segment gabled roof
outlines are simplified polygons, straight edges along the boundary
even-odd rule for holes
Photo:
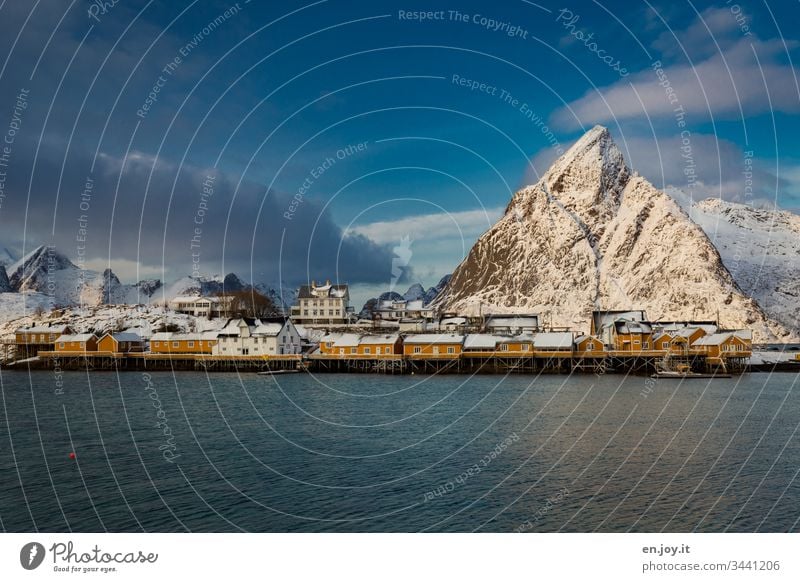
[[[278,335],[284,327],[284,324],[274,323],[262,323],[253,330],[252,334],[255,335],[273,337]]]
[[[688,338],[702,328],[696,327],[685,327],[676,331],[673,335],[676,337]]]
[[[340,335],[340,337],[333,342],[333,347],[357,347],[359,343],[360,338],[359,334],[345,333]]]
[[[694,342],[693,346],[713,346],[720,345],[732,337],[734,337],[734,332],[725,332],[723,333],[717,333],[700,338]]]
[[[110,335],[114,339],[117,341],[130,342],[139,342],[143,340],[138,334],[127,332],[122,332],[120,333],[106,333],[103,337]]]
[[[360,338],[360,344],[365,345],[372,345],[393,344],[397,342],[399,338],[399,334],[386,334],[382,335],[366,335]]]
[[[170,340],[173,335],[173,332],[157,332],[151,336],[150,341],[166,341]]]
[[[652,333],[652,327],[650,323],[642,321],[622,320],[618,320],[613,323],[617,333],[627,334],[646,333]]]
[[[67,335],[67,334],[59,336],[56,340],[56,342],[84,342],[88,341],[93,338],[97,339],[94,333],[85,333],[83,334],[77,334]]]
[[[69,325],[63,324],[65,325],[58,325],[52,326],[46,325],[34,326],[26,328],[18,328],[14,333],[50,333],[63,334],[69,329]]]
[[[404,343],[409,344],[427,345],[432,344],[463,344],[465,336],[457,334],[411,334],[404,337]]]
[[[573,332],[546,332],[544,333],[539,333],[534,336],[534,349],[559,349],[572,348],[573,344]]]
[[[464,343],[464,349],[485,350],[494,350],[498,343],[510,341],[511,337],[493,335],[491,334],[469,334],[465,336]]]

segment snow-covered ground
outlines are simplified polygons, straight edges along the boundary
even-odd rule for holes
[[[31,313],[19,318],[0,323],[0,337],[9,337],[17,328],[31,325],[62,324],[69,324],[76,333],[92,332],[100,334],[106,331],[132,329],[144,337],[148,337],[154,332],[167,326],[174,327],[175,331],[190,332],[198,332],[220,329],[225,323],[226,319],[205,319],[176,313],[162,306],[150,306],[104,305],[106,306],[77,307],[53,310],[37,316]],[[2,294],[6,295],[22,295],[20,294]]]

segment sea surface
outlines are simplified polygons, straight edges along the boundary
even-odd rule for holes
[[[343,532],[448,531],[524,532],[559,531],[783,532],[800,530],[800,374],[748,374],[730,379],[655,380],[642,376],[490,375],[390,376],[345,374],[261,376],[251,373],[29,372],[1,370],[0,375],[0,527],[6,531],[88,532],[185,531]]]

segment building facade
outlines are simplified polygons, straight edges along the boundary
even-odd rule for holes
[[[329,280],[318,286],[314,280],[310,285],[304,285],[300,287],[298,295],[297,304],[291,308],[291,317],[295,323],[305,325],[344,325],[350,322],[354,310],[349,306],[349,289],[347,284],[331,284]]]

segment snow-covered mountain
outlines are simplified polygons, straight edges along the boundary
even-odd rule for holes
[[[155,290],[160,286],[160,282],[151,280],[144,281],[131,285],[122,284],[110,269],[106,269],[103,273],[79,268],[53,246],[40,246],[35,249],[7,268],[10,290],[14,292],[37,292],[49,296],[55,305],[69,306],[73,305],[128,304],[147,303]]]
[[[425,307],[434,300],[445,286],[451,275],[446,275],[434,286],[432,286],[426,290],[420,283],[413,283],[404,294],[400,294],[394,291],[388,291],[381,294],[377,297],[368,299],[362,308],[359,317],[367,319],[371,318],[373,310],[376,309],[379,302],[388,300],[399,301],[405,300],[409,301],[422,300]]]
[[[4,265],[0,265],[0,293],[5,293],[13,291]]]
[[[800,216],[793,213],[776,209],[758,208],[743,204],[729,202],[718,199],[707,199],[692,205],[690,215],[703,229],[719,251],[725,265],[744,293],[754,298],[768,315],[795,331],[800,331]]]
[[[476,242],[464,261],[458,266],[436,304],[446,310],[464,313],[523,310],[541,313],[553,325],[588,330],[591,310],[646,309],[651,320],[718,319],[723,326],[753,329],[756,341],[790,337],[786,328],[766,315],[759,305],[739,288],[707,235],[670,196],[659,190],[642,177],[630,171],[606,127],[596,126],[555,162],[539,182],[515,193],[502,218]]]

